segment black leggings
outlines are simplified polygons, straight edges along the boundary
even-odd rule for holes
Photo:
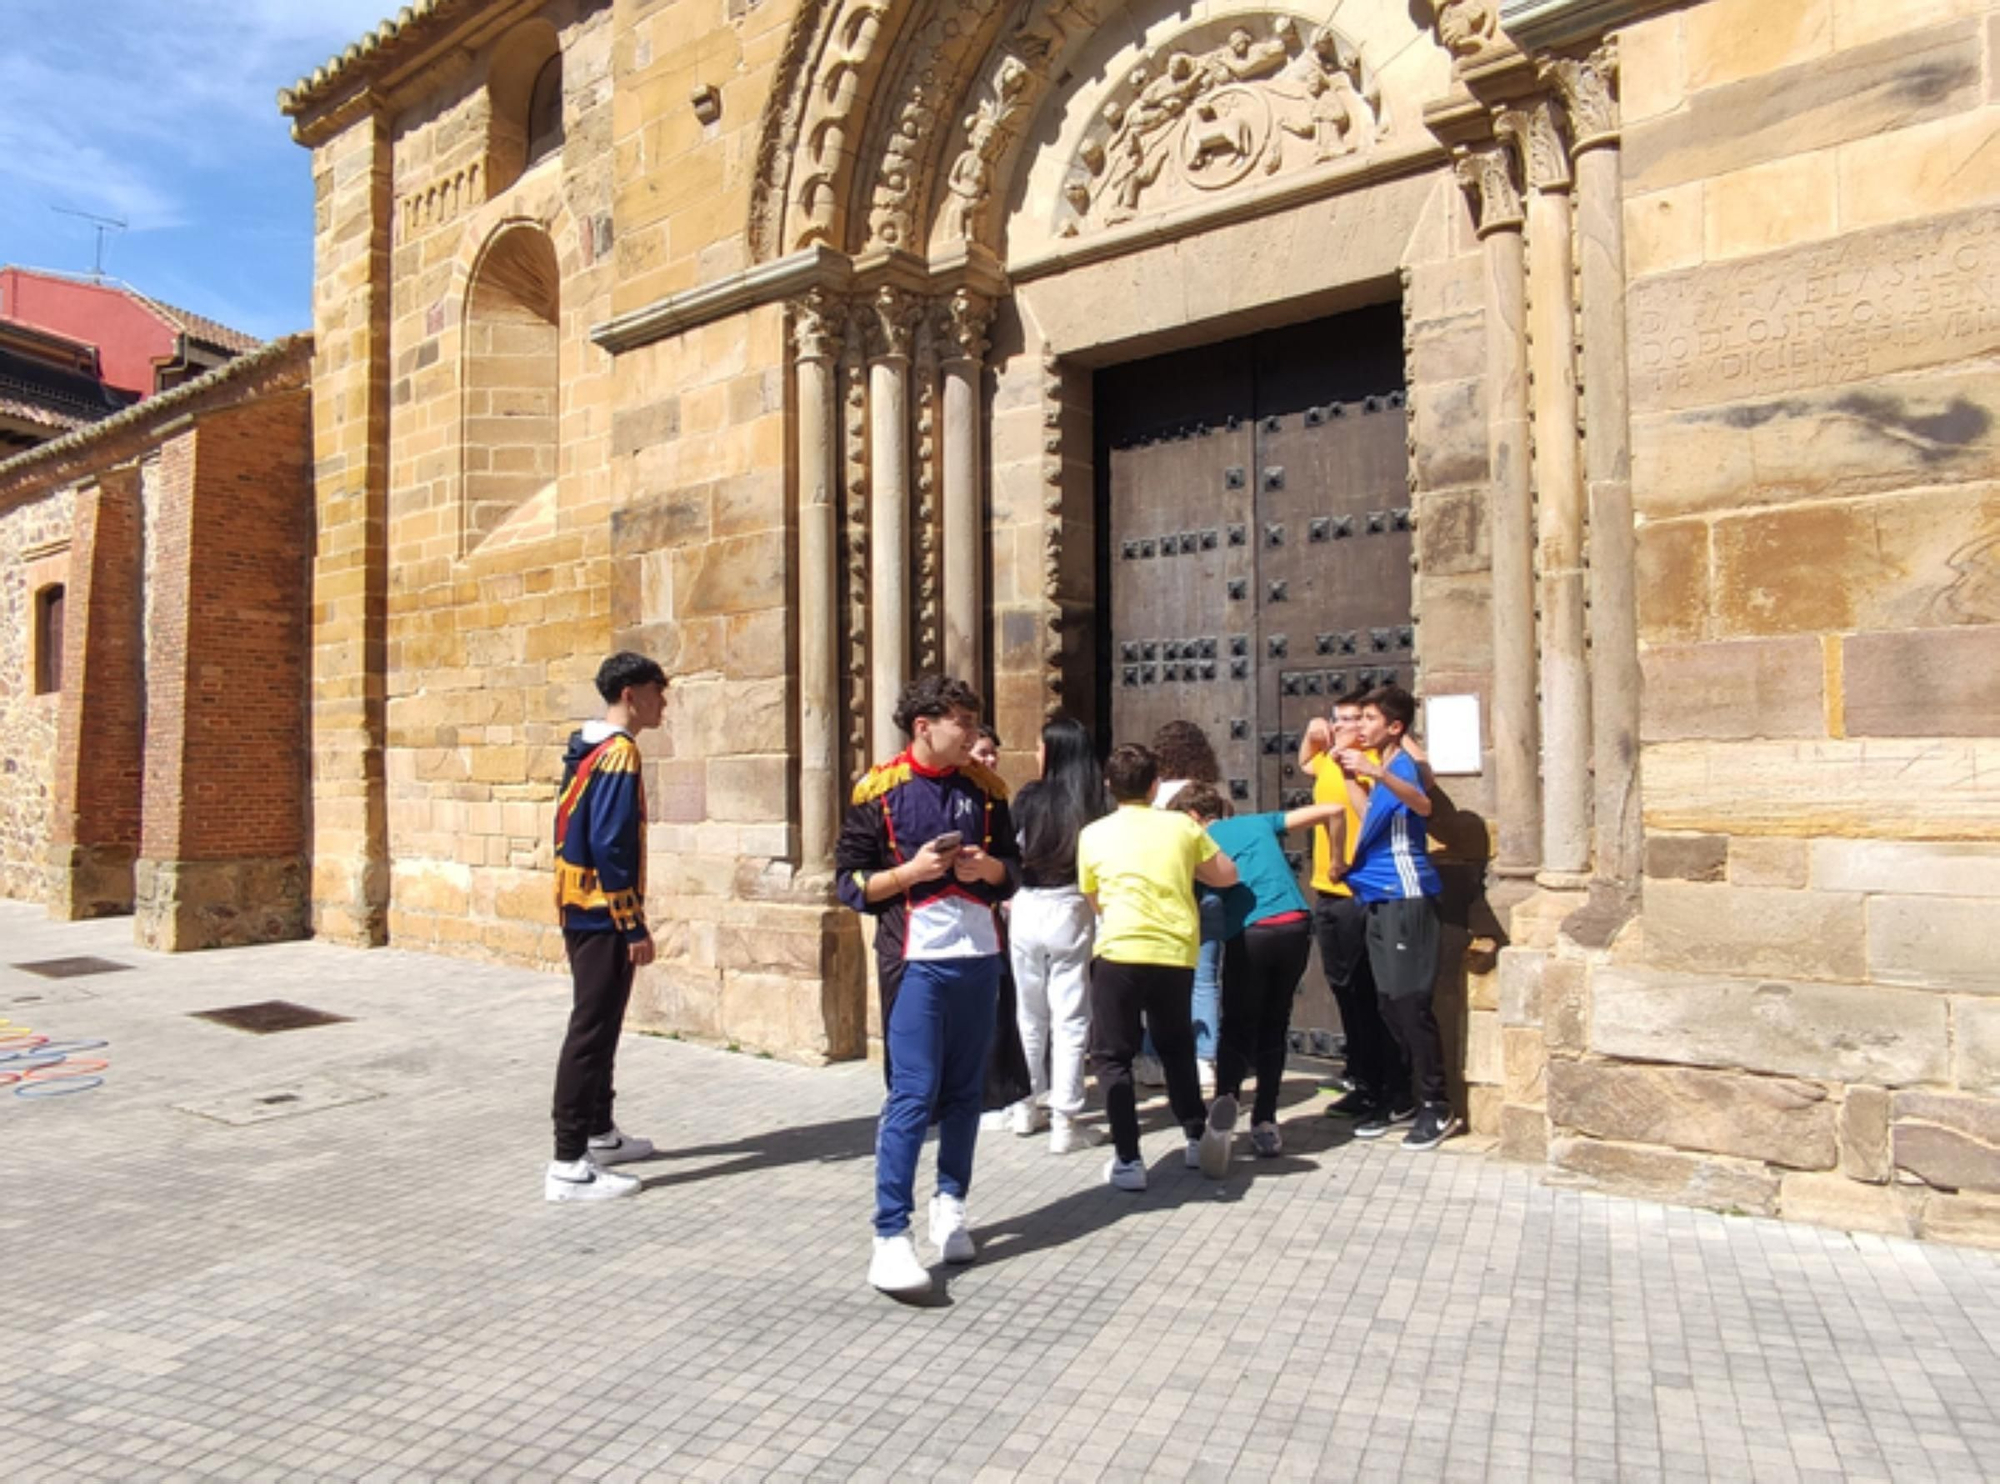
[[[1275,926],[1254,925],[1228,941],[1224,951],[1221,1024],[1217,1058],[1217,1092],[1240,1098],[1245,1075],[1253,1070],[1257,1081],[1252,1124],[1274,1122],[1287,1058],[1289,1023],[1293,999],[1311,953],[1312,933],[1310,922],[1303,919]]]
[[[1118,1158],[1128,1162],[1139,1158],[1139,1127],[1131,1065],[1142,1041],[1141,1015],[1150,1029],[1167,1081],[1170,1106],[1188,1139],[1199,1137],[1206,1124],[1207,1108],[1198,1085],[1190,1011],[1194,969],[1096,959],[1092,961],[1090,987],[1090,1063],[1101,1089]]]

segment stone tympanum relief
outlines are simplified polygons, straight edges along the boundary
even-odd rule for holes
[[[1327,27],[1308,33],[1293,17],[1235,18],[1190,29],[1144,55],[1100,106],[1064,181],[1054,220],[1058,236],[1074,237],[1235,187],[1245,182],[1370,152],[1384,126],[1380,95],[1353,48]]]

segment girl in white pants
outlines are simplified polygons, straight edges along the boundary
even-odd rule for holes
[[[1058,715],[1045,724],[1039,750],[1043,776],[1020,791],[1012,806],[1022,854],[1022,885],[1012,902],[1009,947],[1017,994],[1017,1019],[1032,1086],[1031,1095],[1012,1110],[1012,1128],[1024,1135],[1037,1131],[1039,1104],[1046,1099],[1051,1115],[1050,1151],[1061,1155],[1090,1142],[1075,1122],[1085,1106],[1084,1066],[1088,1037],[1088,972],[1094,940],[1095,916],[1076,885],[1076,840],[1083,826],[1111,810],[1086,729],[1072,718]]]

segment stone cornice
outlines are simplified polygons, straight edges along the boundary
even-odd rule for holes
[[[1547,50],[1598,37],[1610,30],[1682,4],[1687,0],[1501,0],[1500,25],[1522,50]]]
[[[954,250],[928,260],[903,251],[878,251],[856,259],[821,242],[691,290],[667,296],[591,328],[593,342],[616,355],[770,303],[796,298],[818,288],[832,293],[861,293],[887,286],[917,294],[937,294],[965,287],[982,294],[996,295],[1005,291],[1006,278],[987,252],[974,244],[958,244]]]

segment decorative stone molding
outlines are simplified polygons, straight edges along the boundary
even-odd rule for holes
[[[1677,4],[1681,0],[1498,0],[1500,28],[1521,47],[1542,50],[1585,42]]]
[[[1566,192],[1572,183],[1569,154],[1553,100],[1543,97],[1495,111],[1494,134],[1518,152],[1526,184],[1538,192]]]
[[[845,733],[847,777],[857,776],[872,762],[868,755],[868,557],[867,372],[863,360],[859,323],[845,335],[840,367],[843,432],[842,511],[844,558],[843,574],[846,652],[844,671],[846,723]]]
[[[402,196],[400,203],[401,240],[407,241],[419,233],[447,224],[485,201],[482,164],[476,160],[438,178],[423,189]]]
[[[1383,127],[1381,96],[1353,48],[1329,28],[1304,39],[1292,17],[1281,15],[1260,25],[1239,16],[1219,44],[1204,46],[1221,22],[1209,22],[1182,33],[1134,67],[1101,108],[1098,122],[1084,135],[1055,209],[1057,234],[1072,237],[1236,186],[1246,180],[1373,151]]]
[[[1620,136],[1618,97],[1618,52],[1615,40],[1603,44],[1585,58],[1559,58],[1540,63],[1539,76],[1560,93],[1572,136],[1571,155],[1579,155],[1590,149],[1618,144]]]
[[[943,621],[940,573],[941,515],[938,493],[939,413],[938,403],[939,329],[937,313],[924,313],[918,328],[913,392],[914,450],[913,485],[913,532],[916,563],[916,672],[921,673],[943,668]]]
[[[1433,22],[1439,41],[1460,64],[1478,60],[1502,45],[1497,0],[1435,0]]]
[[[1521,229],[1524,221],[1522,194],[1515,175],[1513,147],[1504,142],[1476,149],[1461,147],[1454,151],[1454,163],[1459,183],[1474,203],[1478,234],[1482,238],[1496,231]]]
[[[1061,572],[1064,551],[1063,426],[1065,389],[1062,363],[1054,353],[1044,352],[1042,359],[1043,460],[1042,464],[1044,556],[1041,590],[1043,625],[1042,667],[1046,717],[1061,711],[1064,685],[1063,664],[1063,618]]]

